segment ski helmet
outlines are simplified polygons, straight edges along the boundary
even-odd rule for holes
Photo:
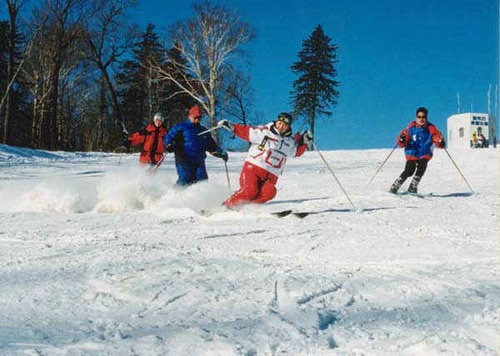
[[[276,121],[281,121],[291,126],[293,119],[291,114],[285,112],[281,112],[278,116]]]

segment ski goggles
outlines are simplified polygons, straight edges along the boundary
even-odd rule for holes
[[[288,125],[291,125],[291,120],[289,116],[281,115],[279,115],[277,119],[277,121],[280,121]]]

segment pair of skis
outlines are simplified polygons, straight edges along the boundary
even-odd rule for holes
[[[304,218],[306,217],[311,213],[307,212],[294,212],[293,210],[289,209],[280,211],[274,212],[273,212],[270,214],[279,218],[285,217],[291,215],[300,218]]]
[[[281,218],[291,215],[296,217],[299,218],[304,218],[310,214],[312,213],[310,212],[300,212],[294,211],[290,209],[285,209],[287,210],[283,210],[274,212],[270,212],[269,214],[276,217]],[[205,217],[209,217],[217,213],[217,212],[206,210],[201,210],[199,214]],[[231,210],[226,210],[229,211]],[[220,212],[222,211],[217,211]]]

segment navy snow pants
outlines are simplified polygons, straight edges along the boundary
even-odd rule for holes
[[[200,181],[208,179],[206,168],[204,162],[200,163],[190,163],[180,162],[176,164],[176,168],[178,176],[178,181],[177,179],[176,185],[181,186],[185,186],[193,184]]]

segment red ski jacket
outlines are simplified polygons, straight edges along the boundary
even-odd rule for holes
[[[142,151],[138,160],[143,163],[155,164],[161,160],[163,156],[164,151],[163,140],[166,134],[167,134],[167,130],[163,126],[157,127],[151,122],[146,128],[136,132],[132,134],[129,138],[132,146],[143,144]]]

